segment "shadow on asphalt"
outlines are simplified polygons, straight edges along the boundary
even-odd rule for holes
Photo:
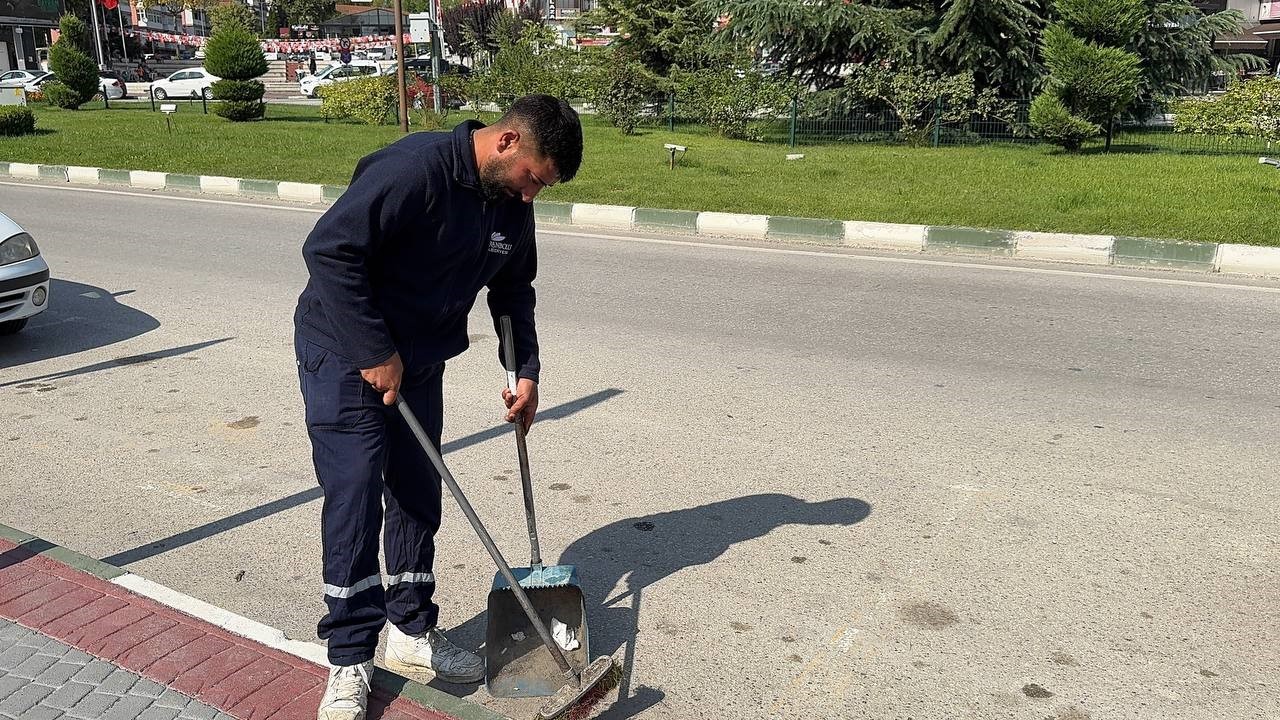
[[[673,511],[623,519],[595,530],[569,545],[557,563],[577,566],[583,580],[593,656],[614,655],[622,647],[623,676],[618,693],[619,701],[599,716],[597,720],[619,720],[631,717],[665,698],[661,690],[645,686],[630,687],[643,590],[686,568],[711,563],[736,544],[757,539],[785,525],[840,526],[854,525],[870,516],[871,506],[861,499],[847,498],[810,502],[783,493],[756,494]],[[450,630],[450,638],[472,648],[482,643],[485,633],[486,614],[481,613]],[[626,590],[612,597],[607,595],[625,579]]]
[[[14,335],[0,337],[0,370],[86,351],[128,340],[158,328],[161,324],[153,317],[121,302],[117,298],[133,291],[114,292],[98,287],[56,278],[51,280],[49,305],[46,311],[31,318],[25,329]]]
[[[317,486],[179,533],[102,558],[102,562],[122,567],[180,547],[204,540],[224,532],[319,499],[323,496],[321,489]],[[582,410],[607,401],[623,392],[619,389],[608,388],[540,412],[537,417],[539,423],[562,419]],[[444,443],[442,448],[445,455],[512,432],[511,425],[504,424]]]

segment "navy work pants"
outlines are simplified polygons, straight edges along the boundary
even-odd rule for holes
[[[431,600],[435,589],[433,570],[434,538],[441,521],[441,480],[395,407],[383,406],[380,393],[367,384],[351,361],[298,337],[295,343],[307,428],[312,446],[315,471],[323,491],[322,530],[324,598],[329,611],[318,624],[318,636],[328,641],[328,659],[333,665],[352,665],[372,659],[384,621],[389,620],[407,634],[422,633],[436,625],[439,607]],[[438,448],[442,426],[442,363],[407,369],[400,391]],[[379,532],[383,537],[387,576],[380,573],[378,556]]]

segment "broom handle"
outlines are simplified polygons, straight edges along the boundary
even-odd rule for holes
[[[401,395],[397,394],[395,404],[400,413],[457,502],[487,550],[543,642],[553,656],[565,677],[571,679],[578,677],[560,648],[541,619],[491,537],[446,466],[440,454]]]
[[[514,422],[524,502],[531,548],[531,566],[536,570],[542,567],[539,542],[536,525],[536,518],[525,429],[520,417]],[[511,318],[505,315],[500,318],[508,390],[515,398],[517,386],[515,354]]]

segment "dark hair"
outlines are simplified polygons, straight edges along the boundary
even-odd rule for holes
[[[515,125],[532,136],[533,144],[543,156],[551,159],[559,175],[559,182],[567,182],[575,176],[581,164],[583,148],[582,128],[577,112],[565,101],[546,94],[531,94],[518,99],[496,124],[500,126]]]

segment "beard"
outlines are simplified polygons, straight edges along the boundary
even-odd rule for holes
[[[509,172],[515,161],[514,157],[492,159],[479,171],[481,191],[486,200],[496,202],[510,199],[512,195],[506,184]]]

